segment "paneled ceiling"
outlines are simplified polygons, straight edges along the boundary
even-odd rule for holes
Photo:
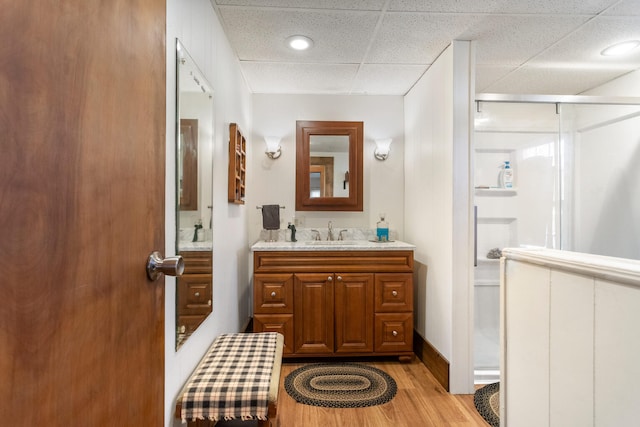
[[[453,40],[474,40],[476,44],[476,92],[485,93],[574,95],[640,68],[640,47],[624,57],[606,57],[599,54],[608,45],[627,40],[640,40],[640,0],[211,0],[233,49],[240,61],[242,71],[252,93],[308,94],[373,94],[404,95]],[[284,40],[291,35],[306,35],[314,41],[313,48],[303,52],[289,50]]]

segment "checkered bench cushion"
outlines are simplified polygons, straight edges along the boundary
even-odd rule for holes
[[[270,397],[270,386],[277,355],[282,355],[282,335],[272,332],[265,333],[248,333],[226,334],[219,336],[213,343],[183,389],[180,405],[181,417],[183,421],[191,421],[199,419],[218,420],[240,419],[245,420],[266,420],[268,416],[268,409]],[[279,379],[280,360],[278,360],[278,378]]]

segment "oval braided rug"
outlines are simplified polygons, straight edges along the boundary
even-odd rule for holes
[[[285,378],[285,389],[290,396],[299,403],[315,406],[342,408],[351,408],[373,406],[389,402],[396,395],[397,387],[395,380],[385,372],[379,369],[365,365],[352,363],[322,363],[303,366],[293,371]]]
[[[477,410],[489,425],[493,427],[499,427],[500,423],[500,405],[499,382],[489,384],[477,390],[474,395],[474,403]]]

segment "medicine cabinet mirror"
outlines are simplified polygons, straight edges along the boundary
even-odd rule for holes
[[[213,94],[210,86],[182,43],[176,39],[176,239],[176,252],[184,257],[185,265],[184,275],[176,278],[176,350],[183,344],[212,311],[212,262],[213,250],[212,245],[213,145]]]
[[[323,121],[296,121],[296,211],[363,211],[363,122]]]

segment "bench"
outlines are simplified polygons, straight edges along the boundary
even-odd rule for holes
[[[244,420],[257,420],[259,427],[275,427],[277,423],[277,398],[280,378],[284,338],[281,334],[273,332],[247,333],[224,334],[216,338],[188,380],[177,398],[175,416],[190,427],[207,426],[213,421],[237,419]]]

